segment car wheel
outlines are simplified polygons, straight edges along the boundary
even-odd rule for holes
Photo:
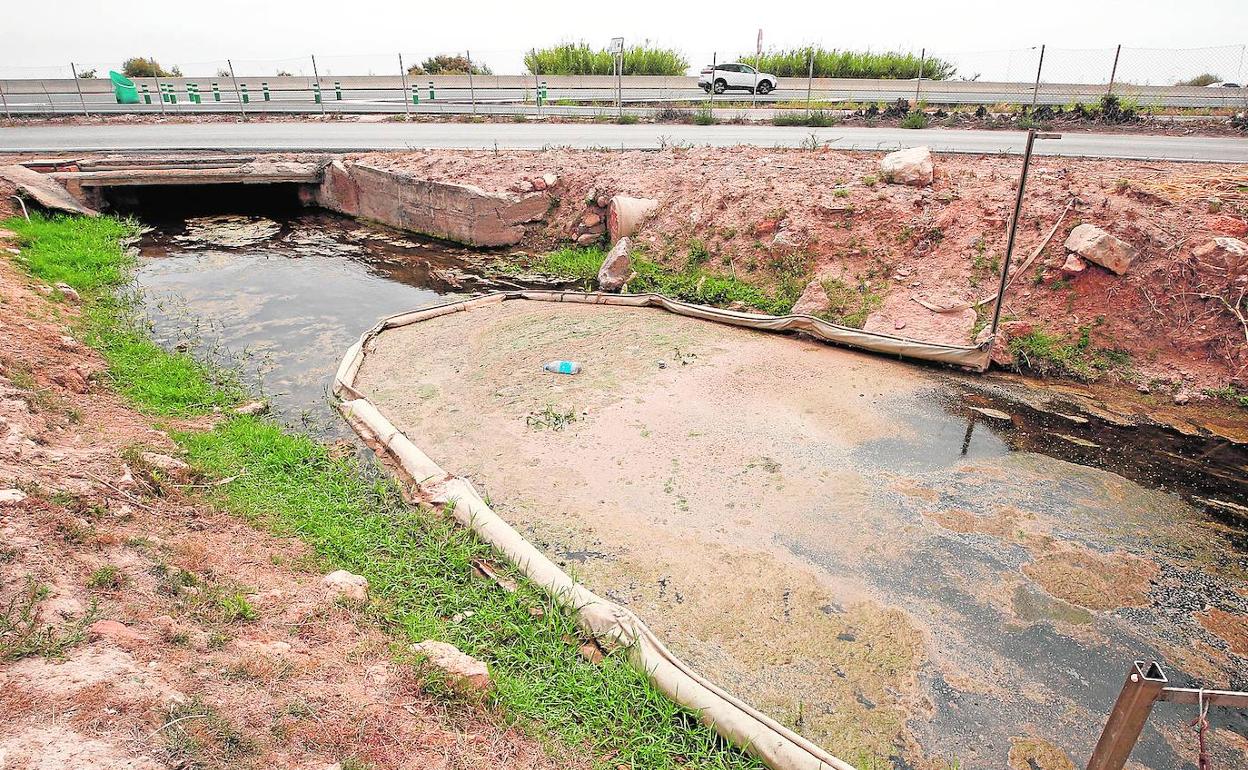
[[[759,83],[757,87],[757,93],[765,95],[771,91],[773,87],[769,81],[764,80]]]
[[[723,94],[727,89],[727,84],[725,80],[721,79],[714,80],[714,92],[717,94]]]

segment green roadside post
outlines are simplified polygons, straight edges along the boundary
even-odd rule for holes
[[[548,102],[548,94],[547,81],[543,80],[540,84],[540,100],[543,105]]]
[[[189,101],[195,104],[202,104],[201,96],[200,96],[198,84],[192,83],[187,85],[187,95]]]
[[[313,85],[314,98],[314,102],[318,104],[322,103],[321,87],[319,82],[315,82]]]
[[[140,84],[140,88],[142,93],[142,97],[144,101],[144,103],[149,105],[152,103],[151,96],[149,89],[147,84]]]
[[[435,100],[434,81],[429,79],[428,84],[428,97],[430,101]]]
[[[411,103],[414,105],[419,105],[420,101],[419,90],[419,86],[416,82],[411,85]]]
[[[270,94],[269,85],[267,81],[262,81],[262,91],[263,101],[267,102],[270,101]]]
[[[338,102],[342,100],[342,90],[340,81],[334,81],[335,98]]]
[[[220,91],[218,83],[214,82],[211,85],[213,96],[215,102],[220,102],[221,100]]]
[[[240,84],[241,94],[241,102],[245,104],[249,103],[250,99],[247,86],[244,82],[244,84]]]

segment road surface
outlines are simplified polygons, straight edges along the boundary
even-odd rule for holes
[[[130,150],[329,151],[385,150],[417,148],[476,149],[539,149],[546,147],[651,149],[674,145],[808,147],[812,139],[835,149],[875,151],[925,145],[938,152],[985,153],[1020,153],[1026,136],[1022,132],[942,129],[912,130],[882,127],[835,127],[818,129],[751,125],[619,124],[461,123],[252,122],[237,123],[102,125],[49,125],[0,128],[0,152],[126,151]],[[1062,156],[1248,163],[1248,137],[1177,137],[1122,134],[1067,133],[1061,139],[1036,141],[1037,153]]]

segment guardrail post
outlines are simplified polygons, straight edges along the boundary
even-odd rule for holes
[[[419,89],[419,85],[414,82],[411,86],[411,104],[415,105],[419,105],[420,101]]]
[[[342,100],[342,90],[340,81],[334,81],[335,98],[338,102]]]
[[[174,84],[167,84],[167,93],[169,98],[169,102],[172,106],[177,104],[177,95],[175,89]]]
[[[432,101],[436,99],[434,81],[429,79],[428,84],[428,99]]]
[[[539,93],[540,103],[544,105],[548,102],[548,90],[547,81],[544,80],[540,82]]]
[[[476,114],[475,93],[475,88],[473,76],[473,68],[470,51],[466,50],[465,57],[468,63],[468,74],[470,93],[470,98],[471,110],[474,115]]]
[[[146,84],[140,84],[140,88],[144,101],[144,103],[149,105],[152,103],[151,99],[150,90]]]
[[[187,97],[189,102],[196,104],[201,104],[202,102],[199,94],[198,85],[194,83],[187,83]]]
[[[212,82],[211,86],[214,102],[221,102],[220,90],[217,82]]]
[[[319,71],[316,63],[315,56],[310,54],[311,61],[314,69],[315,85],[314,96],[315,102],[321,106],[321,114],[325,116],[325,107],[322,99],[320,79],[319,78]]]
[[[262,93],[263,101],[267,102],[271,100],[269,85],[267,81],[262,81]]]
[[[11,118],[11,116],[7,102],[7,97],[4,92],[3,87],[0,87],[0,102],[2,102],[5,113],[6,119]]]
[[[250,102],[250,97],[246,83],[240,85],[241,91],[241,103],[246,104]]]

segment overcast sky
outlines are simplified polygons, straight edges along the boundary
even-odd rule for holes
[[[631,42],[647,38],[683,50],[694,66],[709,60],[711,50],[734,56],[752,50],[760,26],[766,47],[817,42],[829,47],[887,49],[924,47],[942,53],[996,51],[1047,43],[1051,48],[1110,49],[1117,43],[1135,47],[1188,48],[1248,43],[1248,0],[1051,0],[1029,3],[923,1],[782,3],[724,1],[696,3],[648,0],[621,2],[522,2],[489,0],[454,2],[287,0],[217,0],[211,3],[62,0],[22,3],[6,0],[0,48],[0,76],[22,76],[22,68],[65,67],[70,60],[106,70],[132,54],[154,55],[164,66],[181,65],[188,75],[215,71],[215,62],[273,60],[315,53],[322,68],[337,72],[377,70],[382,75],[397,51],[411,57],[467,49],[501,73],[520,71],[521,50],[565,40],[581,40],[604,47],[612,36],[621,35]],[[1210,66],[1234,69],[1239,64],[1220,52]],[[996,67],[971,56],[963,70]]]

